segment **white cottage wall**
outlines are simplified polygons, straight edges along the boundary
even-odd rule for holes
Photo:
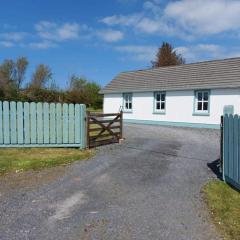
[[[234,105],[234,112],[240,114],[240,89],[238,88],[236,89],[212,89],[210,92],[210,111],[209,116],[199,116],[194,114],[194,96],[195,92],[194,90],[178,91],[166,91],[166,109],[165,114],[156,114],[153,109],[154,103],[154,92],[139,92],[133,93],[132,102],[133,100],[133,109],[131,113],[124,113],[124,119],[133,122],[152,123],[156,123],[170,125],[172,123],[189,126],[194,126],[194,124],[201,126],[202,124],[211,125],[219,125],[220,121],[220,117],[223,113],[223,109],[225,105]],[[104,113],[118,112],[123,104],[122,92],[117,94],[104,94]]]

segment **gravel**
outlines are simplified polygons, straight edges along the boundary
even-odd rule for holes
[[[115,144],[99,148],[95,157],[87,161],[78,162],[64,168],[58,167],[39,172],[33,172],[21,173],[0,178],[0,240],[29,239],[47,240],[49,239],[68,240],[112,239],[116,240],[141,239],[153,240],[160,239],[168,240],[212,239],[219,239],[213,226],[209,221],[208,216],[201,194],[201,188],[208,180],[216,177],[207,165],[219,158],[219,130],[210,130],[139,125],[125,125],[124,130],[124,135],[126,139],[122,144]],[[18,183],[16,188],[13,183]]]

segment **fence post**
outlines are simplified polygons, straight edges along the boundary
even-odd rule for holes
[[[120,114],[120,139],[123,139],[123,112],[121,109]]]
[[[223,174],[221,175],[225,174],[223,172],[223,121],[224,117],[222,115],[221,117],[220,132],[220,172]],[[223,176],[222,177],[223,179]]]
[[[86,105],[82,104],[80,104],[80,132],[80,149],[85,149],[86,147]]]
[[[87,111],[86,120],[86,134],[87,148],[90,148],[90,111]]]

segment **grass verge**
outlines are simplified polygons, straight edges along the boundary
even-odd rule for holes
[[[224,238],[228,240],[240,240],[240,193],[232,188],[230,186],[219,180],[211,181],[204,186],[203,191],[207,205],[209,209],[212,219],[217,229]]]
[[[68,148],[14,148],[8,149],[0,149],[0,174],[2,174],[10,172],[14,172],[30,170],[38,170],[43,168],[52,167],[59,165],[63,165],[71,163],[78,160],[87,159],[94,155],[93,151],[87,150],[83,150]]]

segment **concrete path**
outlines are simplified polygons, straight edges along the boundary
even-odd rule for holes
[[[39,173],[33,172],[19,174],[0,178],[0,240],[24,240],[28,239],[49,240],[84,240],[101,239],[128,240],[132,239],[141,240],[154,240],[158,239],[169,240],[208,240],[218,239],[214,228],[209,222],[207,212],[201,197],[201,187],[211,178],[216,177],[206,164],[212,162],[219,158],[219,138],[218,131],[154,126],[128,125],[123,129],[126,139],[123,144],[104,147],[100,149],[95,157],[90,160],[79,162],[67,167],[59,167],[43,171]]]

